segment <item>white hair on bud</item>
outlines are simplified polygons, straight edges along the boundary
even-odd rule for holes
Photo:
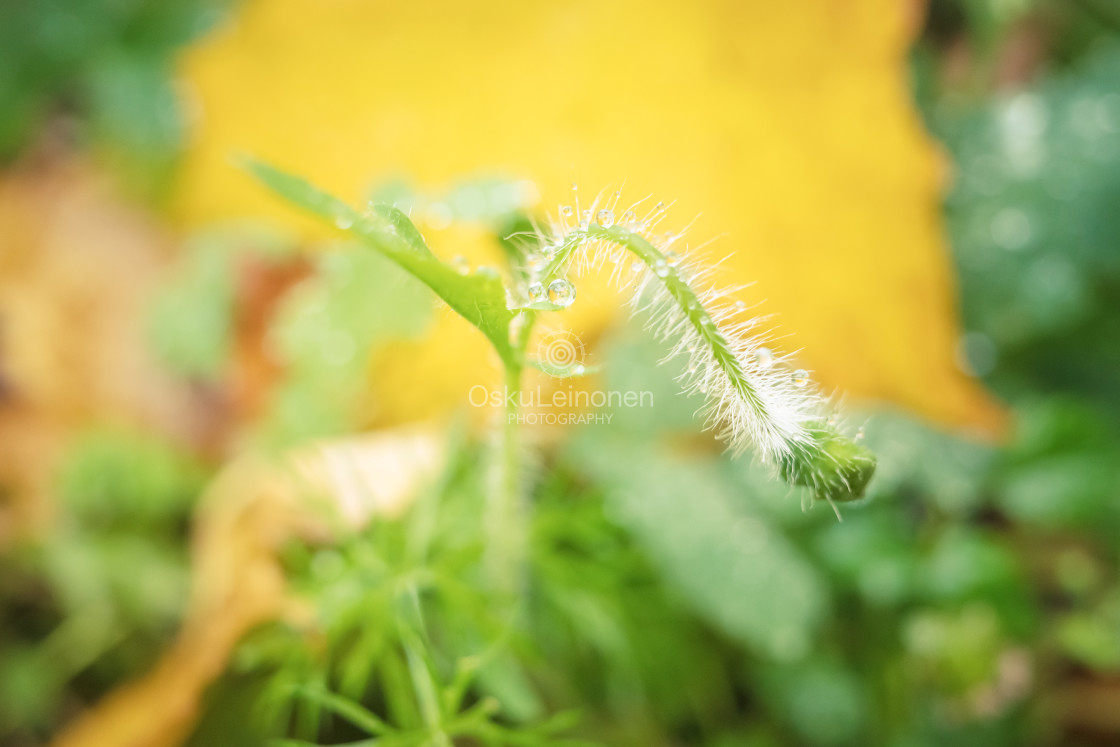
[[[814,384],[785,367],[788,357],[771,354],[759,329],[765,317],[752,316],[753,307],[734,299],[747,285],[720,289],[710,281],[720,263],[705,263],[695,258],[699,247],[679,259],[673,251],[683,244],[684,231],[661,233],[655,230],[665,217],[669,207],[662,202],[648,208],[648,196],[618,213],[619,191],[604,199],[601,192],[588,209],[562,207],[546,227],[538,226],[536,255],[528,257],[530,266],[546,266],[558,246],[569,247],[573,270],[578,276],[593,267],[609,266],[613,283],[630,294],[630,304],[635,312],[648,312],[646,327],[671,348],[664,360],[683,357],[686,370],[678,377],[686,392],[703,394],[707,400],[702,410],[708,424],[735,454],[753,447],[764,462],[773,463],[810,447],[809,425],[825,420],[831,405]],[[640,237],[661,257],[653,267],[625,245],[631,237]],[[602,232],[610,225],[624,229],[629,235],[610,237]]]

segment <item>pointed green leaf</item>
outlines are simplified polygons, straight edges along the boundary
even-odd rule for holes
[[[486,336],[507,365],[519,365],[509,341],[509,324],[515,313],[507,308],[505,289],[499,277],[492,273],[479,272],[463,274],[440,261],[427,246],[422,236],[405,214],[391,206],[378,204],[363,214],[303,179],[281,171],[265,163],[248,159],[244,167],[264,184],[284,198],[356,237],[363,243],[393,260],[426,285],[454,310],[474,325]]]

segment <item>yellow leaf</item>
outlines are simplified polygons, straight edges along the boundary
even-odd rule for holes
[[[702,212],[689,240],[723,234],[716,251],[733,254],[723,280],[758,283],[742,296],[773,315],[785,348],[803,350],[801,358],[821,383],[853,397],[891,402],[946,424],[996,431],[1003,413],[953,362],[958,331],[953,284],[938,207],[943,165],[912,108],[905,59],[915,4],[886,0],[833,0],[670,3],[608,2],[373,3],[362,0],[249,0],[234,20],[187,53],[181,72],[200,110],[174,209],[186,224],[242,215],[270,216],[312,234],[316,230],[229,165],[230,154],[248,151],[353,199],[370,183],[403,174],[434,190],[464,175],[495,172],[536,181],[548,208],[571,200],[574,180],[589,194],[604,186],[678,202],[673,212],[680,227]],[[469,382],[428,392],[421,384],[454,376],[442,350],[484,361],[483,342],[446,344],[466,330],[443,324],[429,343],[435,354],[384,359],[379,369],[413,381],[418,398],[394,398],[396,414],[463,405]],[[616,307],[588,280],[566,317],[593,338]],[[433,238],[437,252],[469,254]]]

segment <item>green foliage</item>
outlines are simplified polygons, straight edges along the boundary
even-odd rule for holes
[[[1120,414],[1120,401],[1113,372],[1120,368],[1120,348],[1113,344],[1120,315],[1120,265],[1114,245],[1120,233],[1120,216],[1112,207],[1120,193],[1120,88],[1115,72],[1120,60],[1120,47],[1101,45],[1076,74],[1052,78],[1035,87],[964,112],[946,107],[935,113],[934,122],[960,160],[960,173],[946,207],[960,268],[966,324],[976,333],[963,341],[963,352],[972,366],[1008,398],[1027,399],[1034,392],[1078,392]]]
[[[184,132],[183,106],[172,80],[173,56],[177,47],[215,23],[228,3],[223,0],[171,0],[165,3],[142,0],[10,0],[0,5],[0,112],[0,162],[9,161],[40,136],[47,125],[63,123],[76,130],[78,139],[106,150],[131,182],[149,192],[163,186],[177,155]]]
[[[266,735],[289,734],[293,739],[268,741],[272,744],[303,744],[323,733],[376,736],[379,744],[411,745],[446,744],[463,737],[494,745],[579,744],[553,735],[574,723],[569,713],[541,720],[532,692],[517,692],[530,684],[524,664],[506,646],[516,639],[515,652],[531,645],[523,630],[513,627],[514,611],[479,584],[483,554],[481,519],[474,507],[481,498],[484,479],[475,447],[460,445],[459,454],[438,487],[426,493],[402,521],[375,524],[330,548],[291,544],[285,556],[297,593],[313,612],[313,625],[307,632],[279,625],[260,631],[241,648],[234,676],[251,679],[254,672],[268,673],[268,684],[248,707],[259,717],[255,736],[247,735],[245,744],[262,743]],[[323,635],[325,646],[310,646],[306,634]],[[213,728],[205,720],[198,728],[199,740]]]
[[[613,444],[589,437],[576,442],[574,459],[608,489],[607,507],[612,517],[630,531],[669,582],[680,591],[701,616],[726,633],[765,654],[779,659],[798,658],[810,649],[812,637],[826,609],[826,593],[821,580],[798,551],[761,515],[744,509],[731,490],[707,467],[674,459],[646,442]]]
[[[268,341],[278,364],[285,366],[285,374],[274,395],[274,403],[259,428],[263,440],[271,444],[295,444],[309,438],[350,433],[362,423],[354,414],[362,410],[376,411],[377,401],[369,401],[367,374],[370,356],[387,342],[418,337],[430,319],[430,301],[418,284],[385,258],[351,245],[337,245],[325,249],[311,260],[312,275],[282,301]],[[394,313],[382,313],[385,308],[392,308]]]
[[[1115,426],[1120,407],[1116,383],[1120,351],[1114,342],[1120,332],[1120,267],[1115,250],[1120,231],[1117,212],[1111,207],[1120,189],[1120,82],[1116,77],[1120,48],[1114,39],[1091,46],[1075,69],[993,102],[967,107],[940,107],[931,119],[958,157],[960,173],[948,202],[948,214],[961,278],[967,334],[961,345],[964,361],[1018,407],[1015,439],[978,476],[985,488],[972,499],[972,511],[995,510],[1011,524],[1012,543],[997,555],[990,539],[986,550],[972,549],[978,562],[998,562],[986,585],[993,590],[1015,575],[1030,574],[1034,593],[1058,601],[1034,606],[1031,615],[1044,617],[1053,633],[1033,642],[1041,668],[1066,659],[1099,671],[1117,671],[1115,600],[1119,586],[1115,538],[1120,530],[1120,510],[1114,497],[1120,480],[1120,433]],[[1061,687],[1060,678],[1044,687]]]
[[[150,665],[168,638],[184,609],[188,584],[186,546],[187,517],[207,475],[203,468],[171,445],[123,431],[98,430],[83,434],[72,443],[60,462],[55,488],[61,515],[56,530],[39,541],[17,545],[0,555],[0,592],[6,601],[0,622],[0,736],[17,744],[47,731],[71,699],[79,701]]]

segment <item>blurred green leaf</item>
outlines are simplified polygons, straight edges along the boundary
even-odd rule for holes
[[[713,469],[702,462],[690,463],[657,451],[647,443],[625,443],[587,434],[573,444],[572,455],[575,462],[606,486],[609,515],[632,532],[664,576],[700,615],[728,634],[749,644],[756,651],[780,659],[797,659],[811,650],[813,634],[825,613],[828,602],[823,582],[806,560],[764,517],[749,512],[743,502],[735,499]]]

